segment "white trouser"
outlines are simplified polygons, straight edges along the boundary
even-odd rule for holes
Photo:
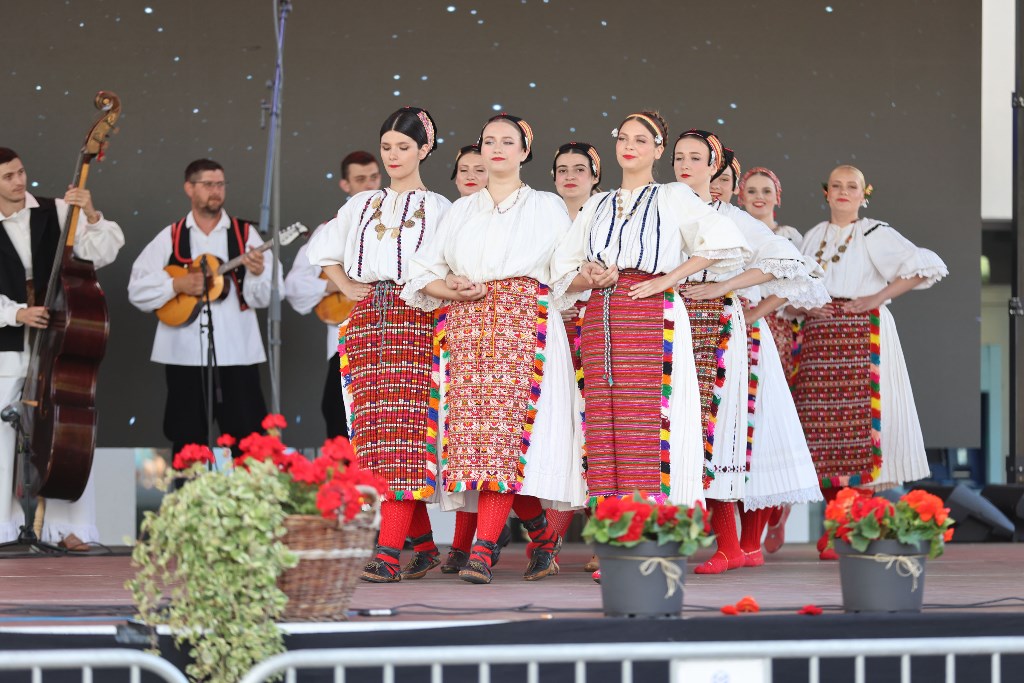
[[[24,523],[24,513],[19,502],[14,496],[14,487],[16,432],[12,425],[0,422],[0,542],[8,542],[16,539],[20,528]],[[0,377],[0,410],[21,398],[24,377]]]
[[[47,498],[41,537],[42,541],[57,543],[72,533],[84,542],[94,542],[100,540],[95,520],[95,498],[94,483],[91,477],[79,501],[72,502]],[[0,423],[0,542],[15,540],[24,521],[24,514],[20,502],[14,497],[15,445],[16,432],[9,423]],[[20,399],[25,378],[0,377],[0,409]]]

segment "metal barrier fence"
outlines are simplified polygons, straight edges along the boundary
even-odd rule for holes
[[[48,650],[26,651],[0,651],[0,671],[16,671],[31,672],[32,683],[44,683],[43,671],[80,670],[82,683],[91,683],[95,680],[107,680],[106,674],[111,670],[125,670],[131,683],[140,683],[144,671],[159,677],[168,683],[188,683],[186,677],[170,663],[152,654],[130,649],[99,649],[95,650]],[[102,670],[105,675],[99,679],[94,677],[95,670]]]
[[[911,683],[911,657],[941,657],[944,661],[945,683],[956,683],[957,657],[986,656],[990,683],[1002,683],[1002,655],[1024,655],[1024,637],[985,637],[971,638],[853,639],[847,640],[593,644],[466,646],[301,650],[278,655],[254,667],[239,683],[261,683],[283,673],[285,683],[296,683],[299,670],[332,670],[334,683],[348,683],[353,673],[380,672],[371,679],[388,683],[408,680],[408,668],[428,669],[430,683],[473,680],[489,683],[499,666],[517,665],[522,673],[513,679],[536,683],[545,680],[568,681],[566,666],[570,666],[573,683],[586,683],[590,664],[618,665],[618,681],[633,683],[635,666],[642,663],[662,663],[666,674],[657,678],[671,683],[711,681],[742,681],[746,683],[772,683],[773,665],[785,660],[807,660],[805,675],[808,683],[822,683],[822,660],[851,660],[852,672],[843,677],[859,683],[867,682],[867,658],[899,658],[899,681]],[[541,665],[563,665],[562,672],[551,678],[541,676]],[[461,667],[458,679],[444,676],[449,667]],[[606,670],[601,676],[591,675],[591,681],[608,681]],[[983,679],[973,675],[962,679],[974,683]],[[930,676],[917,678],[931,683],[940,679]],[[1008,680],[1020,680],[1019,668]],[[651,681],[646,674],[636,678]]]

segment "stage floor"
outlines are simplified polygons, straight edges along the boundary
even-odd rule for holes
[[[525,544],[512,544],[505,550],[490,585],[473,585],[435,570],[421,580],[387,584],[359,583],[351,605],[352,610],[385,610],[390,616],[353,616],[350,623],[371,622],[379,626],[389,622],[477,621],[509,621],[601,617],[600,588],[581,567],[591,555],[588,546],[568,543],[560,555],[561,573],[532,584],[520,578],[526,564]],[[35,627],[53,628],[124,623],[132,614],[130,595],[123,585],[133,575],[128,555],[15,556],[0,550],[0,633]],[[793,615],[804,605],[814,604],[835,615],[841,612],[837,562],[819,562],[813,545],[787,545],[758,568],[743,568],[714,576],[692,574],[692,567],[711,554],[705,550],[692,559],[686,579],[684,617],[723,617],[720,608],[748,595],[754,597],[764,614]],[[924,600],[926,613],[951,613],[964,610],[1020,616],[1024,624],[1024,544],[950,544],[944,556],[928,563]]]

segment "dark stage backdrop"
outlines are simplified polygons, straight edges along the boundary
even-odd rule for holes
[[[780,218],[804,231],[828,216],[819,187],[833,165],[850,162],[862,168],[877,190],[866,215],[888,221],[914,241],[940,253],[952,275],[928,292],[911,292],[893,305],[929,447],[977,446],[979,442],[980,4],[939,0],[803,0],[623,3],[618,0],[390,1],[295,0],[286,33],[283,132],[282,223],[301,220],[312,227],[334,214],[343,198],[337,185],[338,161],[350,149],[376,150],[378,126],[393,109],[406,104],[428,107],[438,122],[442,144],[423,169],[428,187],[454,197],[449,175],[455,150],[475,139],[484,120],[498,109],[524,116],[536,130],[535,158],[523,175],[532,186],[549,190],[552,150],[570,140],[591,141],[604,155],[605,187],[616,187],[618,175],[610,132],[629,111],[655,106],[669,119],[671,137],[691,126],[717,131],[746,167],[765,164],[779,173],[785,192]],[[122,129],[89,182],[98,206],[125,229],[127,243],[116,263],[100,272],[113,320],[109,350],[98,381],[102,446],[163,446],[164,374],[149,358],[156,319],[127,303],[126,285],[132,261],[158,230],[188,211],[180,174],[191,159],[207,155],[224,163],[231,183],[226,208],[239,216],[258,218],[266,145],[259,109],[273,75],[275,18],[271,0],[39,0],[5,3],[1,90],[4,101],[2,144],[19,150],[41,195],[59,194],[70,178],[80,141],[95,116],[91,98],[98,89],[115,90],[123,101]],[[323,437],[319,405],[325,366],[325,327],[312,316],[301,317],[284,305],[282,406],[290,422],[289,443],[311,446]],[[666,155],[660,178],[672,178]],[[283,251],[289,268],[297,246]]]

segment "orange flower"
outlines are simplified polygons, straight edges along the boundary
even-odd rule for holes
[[[757,613],[760,609],[758,604],[752,596],[746,596],[736,603],[736,607],[740,612],[749,613]]]

